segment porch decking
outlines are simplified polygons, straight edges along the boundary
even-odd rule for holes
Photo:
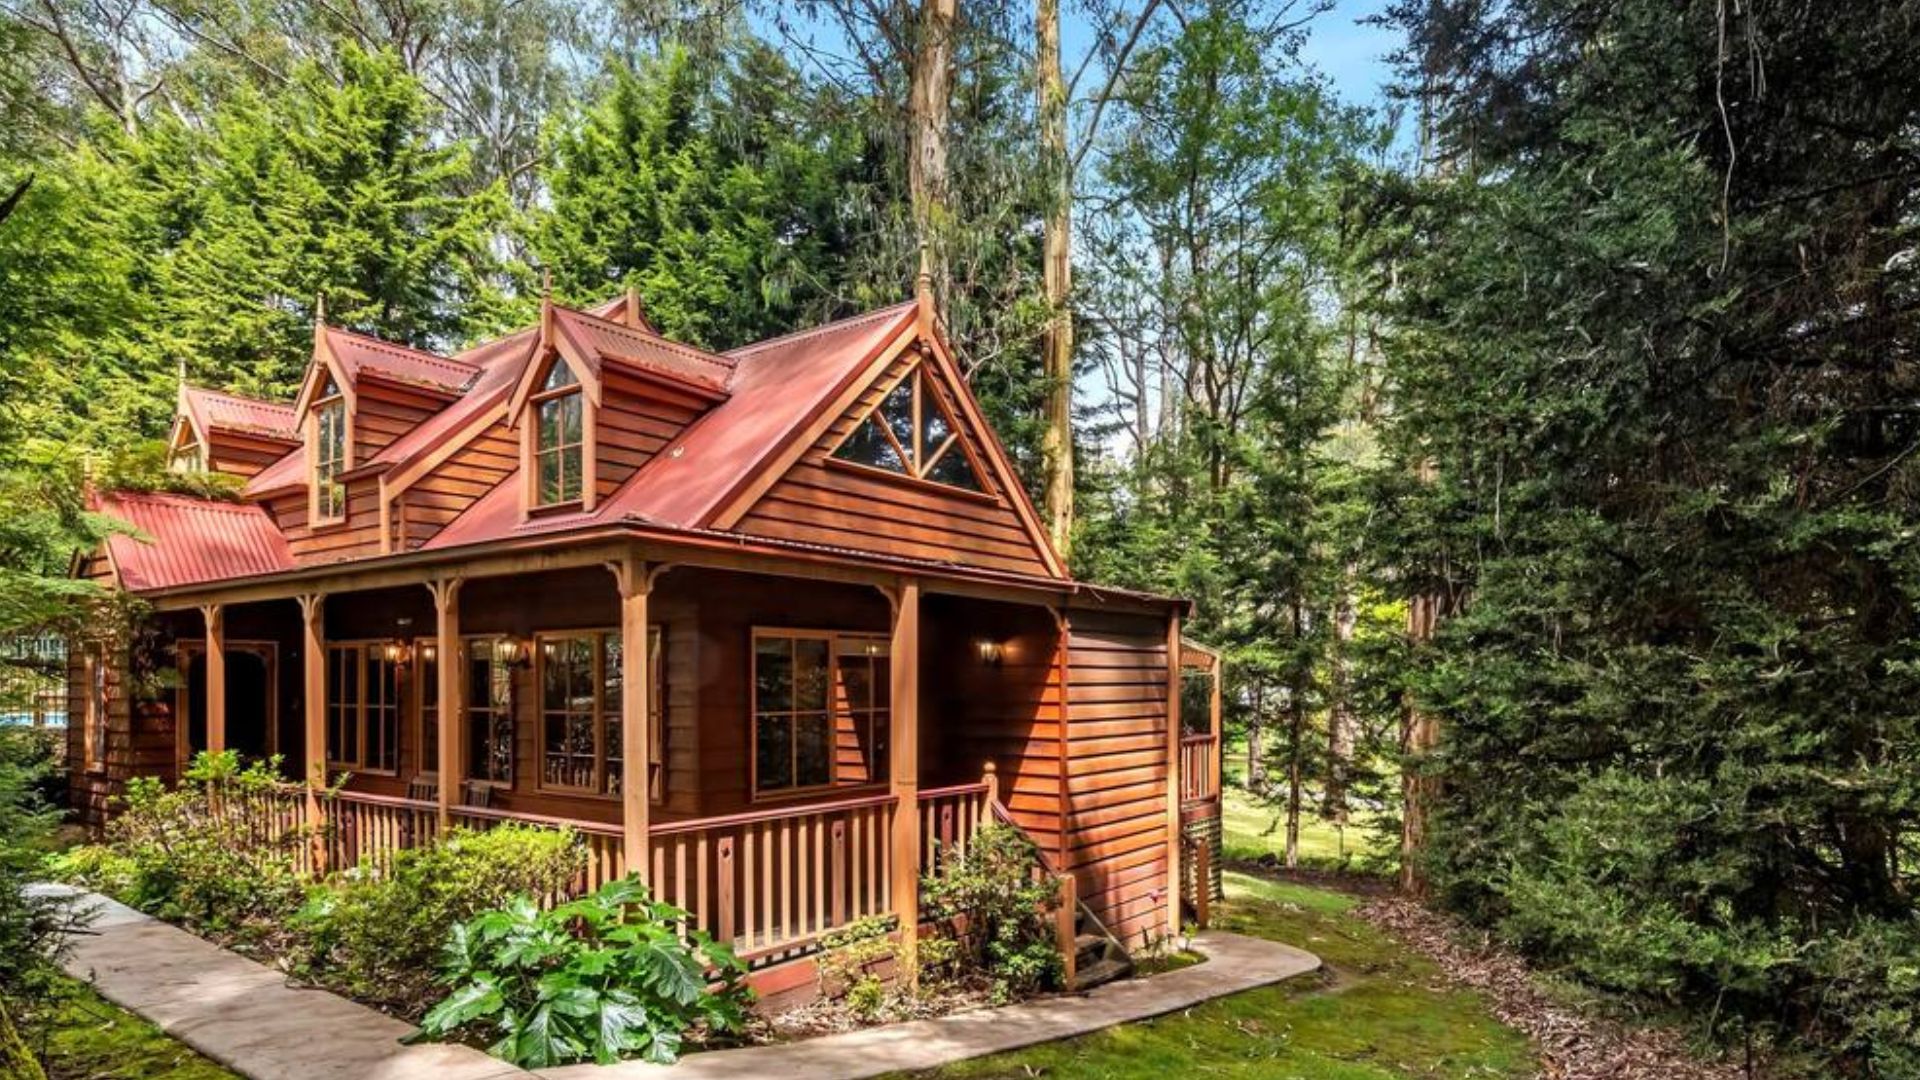
[[[647,880],[655,898],[689,911],[693,926],[730,945],[749,964],[775,961],[809,952],[820,937],[864,917],[892,915],[893,868],[889,840],[900,797],[887,793],[700,819],[653,823],[649,828]],[[449,829],[485,830],[507,823],[572,830],[584,851],[586,862],[572,890],[581,894],[629,874],[621,825],[465,806],[449,808],[443,830],[440,803],[347,790],[325,792],[317,798],[318,822],[307,828],[308,790],[288,785],[238,802],[233,810],[247,816],[251,832],[263,843],[281,843],[303,874],[358,867],[376,875],[390,870],[395,852],[432,844]],[[973,837],[995,816],[999,794],[991,765],[981,781],[919,792],[916,801],[919,867],[935,868],[947,852],[964,853]]]

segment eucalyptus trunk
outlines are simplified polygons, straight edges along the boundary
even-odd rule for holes
[[[1066,92],[1060,61],[1060,17],[1058,0],[1037,0],[1036,55],[1041,164],[1048,181],[1049,200],[1043,231],[1043,286],[1048,315],[1042,338],[1046,399],[1042,447],[1044,462],[1044,501],[1052,541],[1063,557],[1069,553],[1074,511],[1074,459],[1072,421],[1073,365],[1073,327],[1071,307],[1072,170],[1068,159]]]
[[[918,249],[916,296],[924,311],[935,311],[947,297],[950,279],[943,235],[950,215],[948,163],[948,143],[952,92],[953,40],[958,0],[922,0],[909,86],[909,185]]]

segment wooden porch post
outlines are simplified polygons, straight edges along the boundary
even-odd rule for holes
[[[212,753],[220,753],[226,749],[227,708],[224,618],[224,605],[215,603],[201,605],[205,630],[205,705],[206,749]]]
[[[623,773],[621,783],[623,856],[626,874],[637,873],[650,884],[650,816],[649,707],[651,666],[649,662],[649,605],[651,582],[647,564],[631,555],[612,566],[621,596],[621,745]]]
[[[894,596],[894,615],[890,648],[890,779],[895,802],[890,834],[891,906],[899,920],[901,969],[908,988],[918,987],[917,934],[919,919],[919,890],[918,719],[920,629],[920,584],[914,579],[903,580]]]
[[[1165,932],[1171,937],[1178,934],[1180,927],[1182,877],[1181,872],[1181,777],[1180,773],[1181,727],[1181,616],[1177,612],[1170,617],[1167,641],[1167,764],[1168,896]]]
[[[444,834],[451,825],[451,813],[465,777],[464,742],[460,736],[464,714],[459,599],[461,579],[451,578],[427,582],[436,607],[436,681],[438,754],[435,767],[439,777],[436,796],[439,831]]]
[[[312,834],[311,865],[316,876],[325,870],[324,818],[320,796],[327,783],[325,725],[326,691],[325,667],[324,594],[306,594],[297,597],[302,612],[303,714],[307,796],[306,803],[307,821]]]

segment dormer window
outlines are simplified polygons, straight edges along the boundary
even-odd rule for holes
[[[556,359],[537,394],[533,397],[535,462],[535,505],[544,507],[580,502],[584,493],[584,397],[579,381],[567,363]]]
[[[206,464],[201,445],[196,441],[189,440],[175,448],[170,454],[168,460],[168,471],[177,474],[198,474],[206,471]]]
[[[977,471],[944,398],[919,367],[899,382],[833,453],[833,459],[974,492],[983,492]]]
[[[336,522],[344,519],[346,512],[346,488],[338,478],[348,467],[348,413],[344,397],[333,380],[329,378],[312,410],[313,418],[312,488],[311,493],[312,517],[315,523]]]

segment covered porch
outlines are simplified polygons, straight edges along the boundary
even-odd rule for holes
[[[268,830],[313,832],[301,855],[309,871],[363,864],[381,870],[397,850],[428,843],[452,828],[489,828],[508,821],[574,829],[587,851],[581,890],[639,870],[659,897],[693,912],[696,923],[758,964],[804,953],[822,933],[876,914],[918,925],[920,873],[996,817],[1021,825],[1055,866],[1066,856],[1065,621],[1057,598],[898,575],[783,567],[740,559],[688,559],[626,545],[413,571],[316,575],[310,588],[228,589],[224,599],[174,602],[154,623],[180,674],[173,704],[176,763],[203,749],[281,755],[289,785],[253,809]]]

